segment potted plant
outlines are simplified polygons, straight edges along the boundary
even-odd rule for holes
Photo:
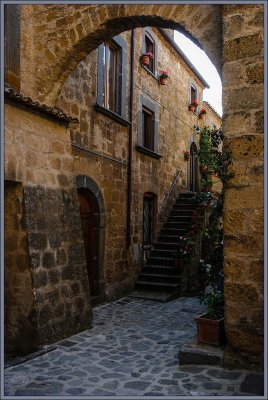
[[[224,301],[223,292],[222,292],[212,287],[211,291],[203,296],[200,302],[207,306],[207,312],[195,318],[197,325],[197,334],[198,342],[214,345],[221,345],[224,340]]]
[[[194,110],[198,107],[198,103],[196,99],[195,98],[189,106],[189,111],[193,111],[191,112],[196,111]]]
[[[200,111],[199,116],[200,119],[204,120],[207,113],[207,112],[206,108],[202,108]]]
[[[169,77],[168,72],[167,70],[162,70],[160,75],[159,76],[159,83],[162,85],[166,85],[166,81]]]
[[[191,155],[189,150],[184,150],[184,159],[185,161],[189,161],[191,159]]]
[[[208,174],[205,175],[204,174],[201,180],[202,192],[206,192],[211,191],[212,185],[213,184],[212,180]]]
[[[150,59],[153,59],[154,56],[152,52],[148,52],[142,55],[140,60],[141,60],[142,65],[148,66],[150,63]]]

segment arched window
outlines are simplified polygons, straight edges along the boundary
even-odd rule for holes
[[[189,181],[189,190],[193,192],[197,192],[199,189],[199,184],[198,165],[197,147],[196,144],[193,142],[192,141],[190,148],[190,162]]]

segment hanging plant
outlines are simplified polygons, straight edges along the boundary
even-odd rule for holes
[[[143,66],[144,65],[146,66],[150,64],[150,59],[153,59],[154,57],[153,53],[152,52],[148,52],[142,55],[140,60]]]
[[[169,77],[168,71],[166,70],[162,70],[160,75],[159,76],[159,83],[162,85],[166,85],[166,81]]]

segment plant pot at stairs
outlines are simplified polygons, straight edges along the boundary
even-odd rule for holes
[[[218,346],[224,343],[225,338],[224,331],[224,318],[216,319],[212,319],[207,317],[207,314],[203,314],[195,318],[195,320],[197,324],[197,334],[198,342]]]
[[[179,270],[182,270],[184,268],[185,264],[185,260],[182,258],[176,257],[174,260],[174,267]]]

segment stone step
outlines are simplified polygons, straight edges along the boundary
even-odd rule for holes
[[[182,213],[178,211],[174,211],[167,217],[166,222],[167,223],[171,222],[178,223],[183,223],[190,224],[192,220],[192,213],[191,213],[188,215],[184,213],[182,214]]]
[[[177,243],[172,243],[165,241],[167,242],[155,242],[153,246],[154,246],[154,249],[158,249],[171,250],[178,250],[179,244]]]
[[[136,282],[135,287],[135,289],[143,288],[142,289],[148,288],[147,289],[153,288],[155,290],[176,290],[180,288],[180,287],[179,283],[175,283],[157,282],[151,282],[147,280],[139,280],[139,278]]]
[[[158,257],[167,258],[175,258],[173,257],[177,254],[172,250],[160,249],[154,249],[154,248],[151,250],[150,257],[155,258],[160,258]]]
[[[183,217],[188,219],[186,220],[192,219],[193,214],[193,210],[189,209],[185,210],[172,209],[169,215],[169,217]]]
[[[156,301],[162,302],[166,302],[171,300],[178,296],[178,292],[173,290],[172,291],[168,290],[168,291],[163,290],[161,291],[157,290],[155,291],[151,288],[152,289],[141,290],[143,289],[135,290],[129,294],[127,295],[130,297]]]
[[[151,282],[160,283],[172,283],[170,284],[176,283],[176,280],[179,284],[180,277],[179,275],[171,274],[166,274],[147,272],[143,272],[139,275],[139,279],[138,282],[141,281]]]
[[[185,231],[185,230],[187,231],[191,226],[191,222],[189,218],[189,221],[169,221],[164,223],[163,225],[163,229],[181,229]]]
[[[185,235],[188,231],[190,229],[184,228],[178,228],[172,227],[174,228],[163,228],[160,232],[160,236],[164,235],[165,236],[175,236],[179,237]]]
[[[178,198],[191,198],[195,196],[195,193],[193,192],[183,192],[185,193],[180,193]]]
[[[179,204],[174,204],[172,208],[172,211],[181,210],[185,211],[186,210],[192,211],[196,209],[198,207],[194,204],[188,203],[177,203]]]
[[[148,265],[157,265],[170,266],[174,264],[174,257],[153,257],[151,256],[147,258],[146,263]]]
[[[142,268],[142,273],[147,273],[151,274],[152,273],[160,275],[162,274],[165,275],[165,274],[175,276],[173,275],[178,275],[181,273],[172,265],[168,266],[158,265],[147,265]]]
[[[167,234],[163,235],[161,234],[158,238],[158,242],[173,243],[177,243],[178,245],[179,241],[179,236],[184,236],[182,235],[165,235]]]

